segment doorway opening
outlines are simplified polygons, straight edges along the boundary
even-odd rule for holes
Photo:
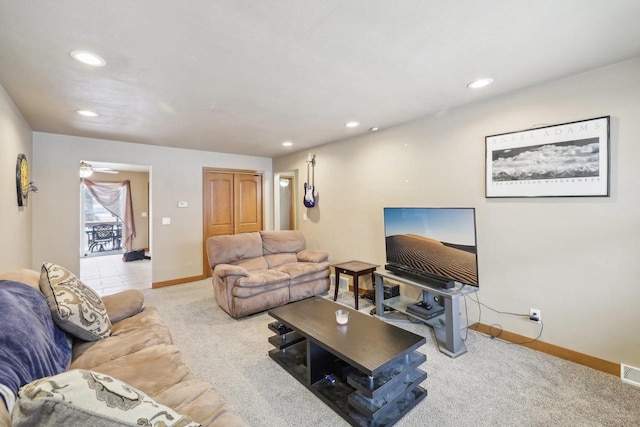
[[[100,162],[85,160],[92,167],[92,173],[80,185],[80,239],[79,246],[80,268],[80,280],[101,295],[106,295],[129,289],[142,289],[151,288],[152,280],[152,268],[151,259],[123,262],[123,255],[127,250],[142,249],[151,258],[151,198],[150,184],[151,166]],[[131,210],[127,214],[125,206],[118,206],[118,201],[125,197],[130,199]]]
[[[297,212],[295,200],[296,200],[297,176],[297,171],[279,172],[274,175],[274,230],[293,230],[297,229]]]
[[[82,212],[81,219],[84,232],[83,241],[81,249],[85,257],[89,256],[112,255],[123,253],[125,250],[122,239],[123,235],[123,223],[122,219],[110,211],[93,195],[84,181],[81,184]]]

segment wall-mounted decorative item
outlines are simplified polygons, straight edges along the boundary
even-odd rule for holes
[[[486,190],[485,194],[486,198],[518,197],[609,196],[609,172],[610,116],[597,118],[550,126],[540,127],[516,132],[487,136],[485,140],[486,148]]]
[[[313,156],[310,152],[306,161],[307,165],[307,181],[304,185],[304,189],[305,189],[303,202],[306,208],[313,208],[316,204],[316,199],[314,181],[315,153]]]
[[[16,177],[17,199],[18,206],[26,206],[28,201],[28,194],[30,187],[31,181],[30,183],[28,163],[25,154],[19,154],[17,158],[16,169]]]

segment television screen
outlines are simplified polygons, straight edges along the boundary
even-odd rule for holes
[[[384,218],[387,264],[385,268],[398,274],[412,276],[419,280],[423,280],[439,286],[452,287],[452,282],[478,286],[477,252],[474,208],[384,208]]]

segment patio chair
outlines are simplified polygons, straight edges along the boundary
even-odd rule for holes
[[[111,243],[113,246],[114,230],[113,225],[109,224],[97,224],[92,227],[91,240],[89,247],[89,252],[93,252],[97,247],[99,252],[105,251],[104,245],[107,243]]]

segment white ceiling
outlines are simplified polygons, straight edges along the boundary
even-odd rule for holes
[[[446,1],[424,0],[69,0],[0,0],[0,82],[35,131],[65,134],[212,151],[273,157],[366,132],[371,126],[385,128],[421,117],[640,55],[640,0],[468,0]],[[75,62],[68,53],[77,49],[94,51],[108,61],[106,67],[94,68]],[[470,91],[465,84],[485,75],[494,78],[494,84],[482,90]],[[74,113],[78,109],[93,109],[102,115],[96,119],[83,118]],[[343,124],[352,119],[362,123],[356,130],[346,130]],[[294,147],[282,148],[281,142],[291,140]]]

